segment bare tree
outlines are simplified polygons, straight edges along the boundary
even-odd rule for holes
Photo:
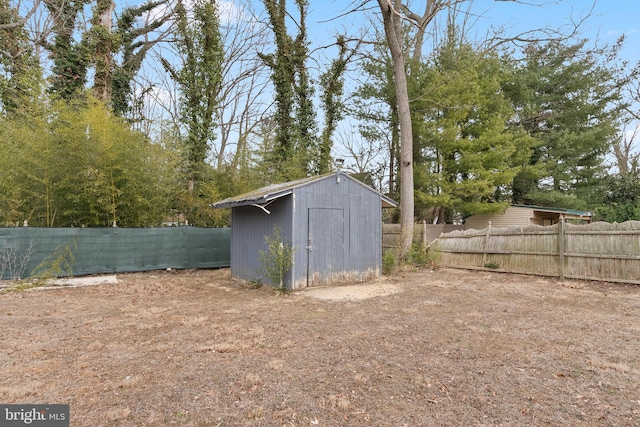
[[[628,71],[622,75],[619,84],[624,95],[623,116],[624,127],[621,132],[619,140],[613,145],[613,152],[620,175],[630,175],[637,176],[640,172],[640,62],[629,67],[628,63],[620,64]],[[618,41],[618,45],[622,45],[624,38]]]
[[[640,154],[638,151],[638,142],[640,139],[640,125],[636,122],[631,122],[630,124],[632,128],[630,131],[626,126],[622,131],[619,140],[613,144],[613,153],[615,157],[619,173],[622,176],[626,176],[630,175],[637,176],[640,172]]]
[[[413,141],[410,106],[407,84],[407,53],[404,46],[404,21],[408,20],[418,28],[413,55],[416,60],[420,58],[425,29],[437,14],[448,7],[452,7],[461,2],[460,0],[426,0],[424,13],[419,15],[411,11],[408,6],[399,0],[377,0],[382,16],[386,39],[393,65],[395,89],[400,131],[400,221],[401,225],[400,246],[400,257],[405,258],[411,248],[413,236],[414,214],[413,151]]]
[[[220,143],[212,149],[218,171],[227,166],[235,168],[241,164],[248,148],[249,136],[262,120],[271,103],[271,98],[264,96],[269,84],[268,70],[262,61],[257,57],[256,52],[262,52],[268,41],[268,28],[258,21],[247,3],[231,11],[222,23],[222,41],[225,52],[224,62],[222,68],[223,83],[217,112],[220,136]],[[229,154],[229,149],[235,144],[235,151]]]
[[[385,187],[385,181],[388,176],[388,165],[390,153],[388,149],[388,145],[390,141],[381,142],[378,138],[369,138],[357,137],[355,132],[345,130],[337,135],[338,140],[341,148],[338,152],[338,157],[343,157],[352,161],[345,161],[343,169],[353,174],[361,176],[370,175],[375,184],[376,188],[380,190]],[[378,135],[386,135],[383,131]]]

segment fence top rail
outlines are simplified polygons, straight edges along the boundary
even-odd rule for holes
[[[640,230],[592,230],[594,231],[586,230],[566,230],[564,234],[581,235],[640,235]]]
[[[575,231],[580,230],[585,232],[602,231],[618,231],[635,232],[640,231],[640,221],[625,221],[627,222],[619,223],[596,222],[589,224],[583,225],[573,224],[569,223],[565,224],[565,231]]]
[[[438,239],[484,237],[488,234],[492,236],[527,235],[554,235],[560,232],[558,224],[550,226],[531,225],[527,226],[493,227],[490,226],[483,229],[479,229],[457,230],[441,234]],[[581,235],[640,235],[640,221],[629,221],[622,223],[610,223],[600,222],[584,225],[578,225],[564,222],[562,231],[564,234]]]
[[[522,232],[515,230],[517,231],[509,231],[511,232],[502,231],[490,232],[490,236],[514,236],[537,235],[557,235],[559,232],[555,231],[550,232],[548,231],[528,232]],[[446,233],[439,236],[439,239],[446,239],[469,238],[473,238],[484,237],[487,235],[486,231],[472,234],[460,234]],[[582,234],[580,233],[573,233],[576,234]]]

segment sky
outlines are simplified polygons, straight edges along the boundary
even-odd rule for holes
[[[499,22],[513,22],[516,28],[521,28],[541,26],[567,26],[572,20],[577,21],[590,14],[581,27],[585,37],[589,38],[591,42],[598,40],[601,44],[611,44],[624,34],[626,38],[625,46],[623,51],[626,58],[635,62],[640,58],[640,4],[633,0],[597,0],[594,7],[594,2],[590,0],[573,0],[556,4],[550,1],[548,5],[541,7],[536,7],[496,2],[489,11],[490,19]]]
[[[634,62],[640,60],[640,3],[636,0],[526,0],[521,4],[502,0],[473,0],[472,5],[474,28],[481,34],[491,27],[503,27],[511,34],[515,34],[533,29],[546,27],[566,30],[571,27],[572,20],[577,23],[583,18],[590,15],[580,27],[586,38],[593,42],[598,40],[599,44],[612,44],[624,33],[627,39],[624,50],[625,57]],[[345,28],[349,31],[356,31],[367,24],[362,14],[356,13],[340,18],[350,7],[352,0],[310,0],[309,33],[310,39],[320,44],[328,42],[333,34],[338,30]],[[423,7],[425,0],[410,0],[417,12]],[[370,4],[372,12],[377,12],[378,8],[376,0],[370,0]],[[535,3],[542,6],[529,5]]]

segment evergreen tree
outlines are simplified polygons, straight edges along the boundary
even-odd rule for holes
[[[365,78],[363,83],[355,90],[350,113],[360,121],[359,130],[362,137],[372,145],[376,145],[383,141],[387,142],[387,149],[389,153],[389,161],[387,166],[389,175],[387,193],[397,199],[397,193],[398,189],[396,175],[398,168],[399,144],[400,140],[397,107],[395,97],[395,87],[393,81],[393,67],[388,51],[381,38],[379,43],[374,44],[373,54],[361,62],[362,71]]]
[[[563,205],[567,207],[586,208],[585,204],[600,178],[604,175],[604,157],[611,147],[616,131],[617,110],[613,106],[621,96],[614,84],[613,71],[607,65],[608,58],[603,49],[586,49],[585,40],[570,46],[554,41],[528,45],[524,51],[524,57],[516,62],[514,79],[506,81],[503,88],[513,103],[515,111],[513,124],[524,130],[535,139],[535,144],[523,170],[515,178],[513,184],[513,202],[520,203],[551,205]]]
[[[632,220],[640,221],[640,176],[636,173],[617,174],[606,177],[601,184],[601,189],[602,199],[601,204],[596,208],[595,219],[611,222],[617,222],[619,223]]]
[[[509,201],[508,187],[517,171],[517,159],[526,156],[528,139],[525,135],[510,131],[506,124],[513,114],[510,104],[501,91],[500,86],[504,73],[500,59],[493,53],[476,50],[470,45],[457,39],[452,31],[449,40],[433,54],[411,81],[410,94],[413,100],[412,109],[414,136],[414,146],[416,210],[419,216],[431,221],[450,222],[457,217],[483,213],[496,213],[505,209]],[[419,70],[415,64],[412,70]]]

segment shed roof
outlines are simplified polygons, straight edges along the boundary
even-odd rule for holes
[[[250,192],[228,198],[210,205],[213,208],[231,208],[235,207],[253,205],[261,207],[277,199],[293,193],[294,189],[306,186],[319,181],[335,176],[343,177],[357,183],[366,189],[380,195],[381,199],[382,207],[387,208],[392,207],[396,207],[397,203],[392,199],[380,193],[371,187],[352,177],[342,172],[328,174],[310,177],[284,183],[270,185]]]

